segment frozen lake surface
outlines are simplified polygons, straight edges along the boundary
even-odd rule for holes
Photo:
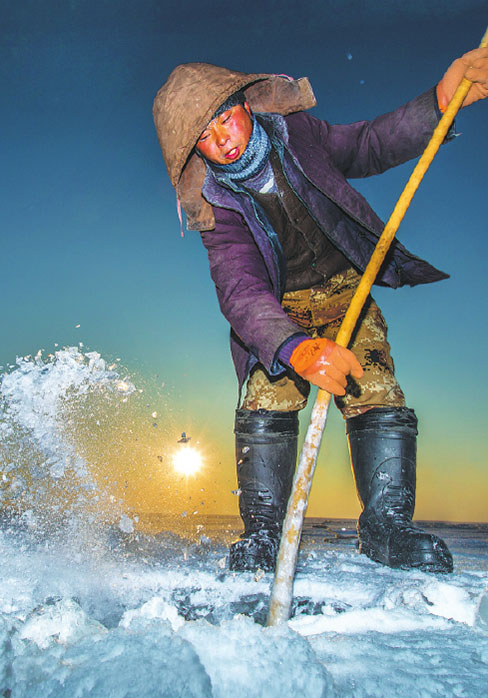
[[[356,553],[354,522],[307,520],[294,590],[294,617],[282,627],[263,627],[272,580],[270,574],[232,573],[226,569],[227,545],[238,527],[237,519],[214,518],[198,524],[193,536],[187,539],[163,532],[158,534],[124,533],[117,528],[100,531],[95,539],[85,530],[72,530],[66,540],[36,540],[32,533],[5,526],[0,538],[2,574],[0,593],[0,678],[5,697],[136,696],[199,697],[346,696],[473,696],[488,695],[488,525],[436,525],[454,552],[455,574],[445,576],[387,569]]]
[[[137,517],[124,511],[93,477],[87,449],[80,449],[75,437],[83,424],[87,435],[112,410],[117,421],[119,403],[124,403],[135,389],[128,378],[106,365],[99,355],[69,348],[47,359],[27,357],[0,377],[0,495],[3,503],[0,524],[0,697],[5,698],[257,698],[394,697],[422,698],[454,696],[477,698],[488,695],[488,524],[428,524],[445,538],[454,555],[455,571],[450,577],[385,568],[356,553],[355,521],[306,520],[294,591],[293,616],[289,622],[273,628],[264,627],[272,579],[271,574],[231,573],[227,568],[227,550],[240,528],[238,518],[180,516],[178,526],[158,515]]]

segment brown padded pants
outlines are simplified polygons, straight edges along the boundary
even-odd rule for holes
[[[356,326],[349,348],[353,351],[365,372],[360,380],[349,378],[345,396],[335,398],[336,404],[345,418],[353,417],[375,407],[405,407],[405,398],[394,374],[394,366],[387,340],[387,327],[380,310],[373,299],[369,296]],[[349,305],[361,277],[351,268],[333,276],[324,286],[285,293],[281,304],[291,319],[313,338],[320,337],[335,339],[343,317]],[[310,390],[310,384],[290,369],[282,376],[270,376],[259,363],[253,370],[248,380],[242,409],[255,410],[297,411],[305,407]]]

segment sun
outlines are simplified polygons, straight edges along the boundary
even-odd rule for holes
[[[194,474],[200,470],[202,466],[202,458],[199,452],[195,448],[188,446],[182,446],[173,456],[173,465],[176,471],[184,475],[190,475]]]

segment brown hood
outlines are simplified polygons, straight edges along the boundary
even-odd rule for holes
[[[192,151],[200,135],[219,106],[234,92],[243,88],[247,101],[253,111],[279,113],[283,115],[310,108],[316,104],[312,89],[307,78],[293,80],[286,77],[267,74],[247,74],[204,63],[186,63],[176,67],[156,95],[153,106],[153,115],[158,137],[171,182],[175,188],[187,217],[187,228],[199,230],[212,229],[215,224],[211,208],[201,195],[201,189],[205,175],[205,164]]]

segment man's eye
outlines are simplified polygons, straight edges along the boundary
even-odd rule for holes
[[[209,135],[210,134],[202,134],[199,139],[199,143],[200,142],[207,139]]]

